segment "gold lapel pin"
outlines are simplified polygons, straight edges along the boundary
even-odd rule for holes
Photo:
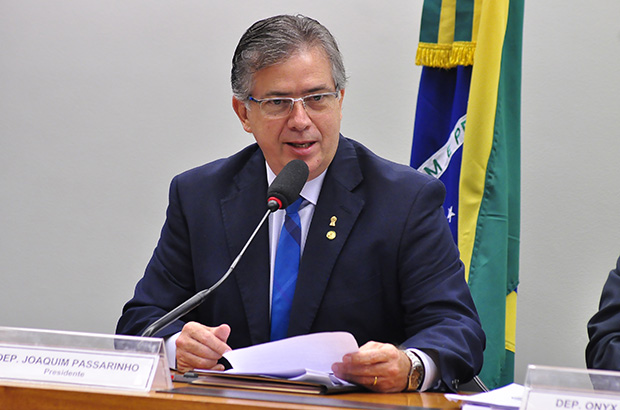
[[[327,239],[332,240],[336,238],[336,232],[333,230],[329,230],[326,235]],[[334,227],[336,226],[337,218],[336,216],[332,216],[330,219],[329,227]]]

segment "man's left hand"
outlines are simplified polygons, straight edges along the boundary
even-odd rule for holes
[[[332,369],[336,377],[365,387],[373,391],[382,392],[401,392],[407,387],[409,370],[411,366],[411,362],[405,353],[393,345],[375,342],[371,341],[363,345],[356,353],[348,354],[343,357],[342,362],[334,363]]]

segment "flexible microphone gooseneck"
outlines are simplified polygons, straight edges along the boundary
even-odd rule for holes
[[[258,232],[268,217],[270,213],[274,212],[279,209],[285,208],[298,198],[303,187],[308,178],[309,172],[308,168],[304,161],[300,160],[293,160],[288,163],[276,177],[268,189],[267,196],[267,207],[268,209],[254,231],[230,266],[227,272],[212,286],[199,292],[153,323],[140,335],[143,337],[149,337],[161,330],[191,311],[200,305],[212,291],[216,289],[227,279]]]

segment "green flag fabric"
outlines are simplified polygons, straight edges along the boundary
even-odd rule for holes
[[[413,167],[440,178],[446,186],[446,214],[465,265],[465,273],[487,337],[483,368],[480,377],[488,387],[495,388],[511,383],[514,378],[514,366],[517,288],[518,284],[520,220],[520,125],[522,33],[524,0],[425,0],[416,63],[423,66],[417,105],[411,161]]]

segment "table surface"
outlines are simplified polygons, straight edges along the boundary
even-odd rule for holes
[[[198,394],[191,394],[163,392],[132,392],[86,388],[48,384],[0,381],[0,409],[60,409],[101,410],[106,409],[133,410],[146,409],[163,410],[182,409],[186,410],[199,409],[291,409],[325,408],[330,409],[380,409],[403,410],[408,408],[453,409],[460,409],[460,403],[447,400],[442,393],[403,393],[385,394],[366,392],[359,392],[328,395],[305,395],[278,393],[268,393],[237,389],[221,389],[205,387],[196,387]],[[175,389],[186,389],[190,385],[175,383]]]

